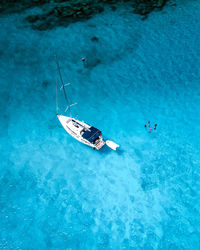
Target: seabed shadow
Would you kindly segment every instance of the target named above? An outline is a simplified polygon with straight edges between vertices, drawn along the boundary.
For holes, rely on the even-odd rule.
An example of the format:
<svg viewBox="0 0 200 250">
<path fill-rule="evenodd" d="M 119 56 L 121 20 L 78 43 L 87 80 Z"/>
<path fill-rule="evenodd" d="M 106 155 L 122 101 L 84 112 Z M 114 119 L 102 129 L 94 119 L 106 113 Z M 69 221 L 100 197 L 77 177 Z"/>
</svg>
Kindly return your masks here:
<svg viewBox="0 0 200 250">
<path fill-rule="evenodd" d="M 113 152 L 113 150 L 106 145 L 102 147 L 99 151 L 100 154 L 107 154 Z M 119 154 L 117 155 L 122 155 L 124 152 L 124 150 L 120 148 L 119 148 L 117 149 L 116 149 L 115 153 Z"/>
</svg>

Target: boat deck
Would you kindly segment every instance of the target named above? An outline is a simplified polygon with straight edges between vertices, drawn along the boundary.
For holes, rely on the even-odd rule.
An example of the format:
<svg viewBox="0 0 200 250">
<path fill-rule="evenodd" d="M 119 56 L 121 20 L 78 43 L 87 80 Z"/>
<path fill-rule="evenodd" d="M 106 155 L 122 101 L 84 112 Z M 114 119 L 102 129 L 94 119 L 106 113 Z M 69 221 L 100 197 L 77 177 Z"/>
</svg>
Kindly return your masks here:
<svg viewBox="0 0 200 250">
<path fill-rule="evenodd" d="M 83 127 L 77 124 L 76 125 L 76 121 L 75 123 L 72 119 L 68 121 L 68 124 L 67 124 L 70 129 L 78 135 L 80 135 L 82 130 L 83 130 Z"/>
</svg>

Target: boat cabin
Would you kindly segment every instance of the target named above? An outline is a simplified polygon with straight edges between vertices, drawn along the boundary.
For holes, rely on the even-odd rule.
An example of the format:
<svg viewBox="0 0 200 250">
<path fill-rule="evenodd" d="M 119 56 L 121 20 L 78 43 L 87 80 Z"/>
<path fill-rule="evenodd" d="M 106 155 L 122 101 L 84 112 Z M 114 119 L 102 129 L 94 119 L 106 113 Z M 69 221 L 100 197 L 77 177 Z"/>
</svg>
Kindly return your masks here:
<svg viewBox="0 0 200 250">
<path fill-rule="evenodd" d="M 82 134 L 82 137 L 91 143 L 92 143 L 94 144 L 96 140 L 98 140 L 101 135 L 102 135 L 101 131 L 94 127 L 90 127 L 89 129 Z"/>
</svg>

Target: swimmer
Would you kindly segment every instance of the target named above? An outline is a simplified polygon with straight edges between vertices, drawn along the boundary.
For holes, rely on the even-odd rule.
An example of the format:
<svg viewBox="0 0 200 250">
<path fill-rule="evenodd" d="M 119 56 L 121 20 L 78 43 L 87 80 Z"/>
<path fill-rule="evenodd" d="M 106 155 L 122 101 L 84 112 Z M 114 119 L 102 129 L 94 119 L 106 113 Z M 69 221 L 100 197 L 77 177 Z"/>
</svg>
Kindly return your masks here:
<svg viewBox="0 0 200 250">
<path fill-rule="evenodd" d="M 148 125 L 150 128 L 150 121 L 148 121 Z"/>
<path fill-rule="evenodd" d="M 145 124 L 144 126 L 146 129 L 147 125 L 147 124 Z"/>
<path fill-rule="evenodd" d="M 150 127 L 149 131 L 151 134 L 152 127 Z"/>
</svg>

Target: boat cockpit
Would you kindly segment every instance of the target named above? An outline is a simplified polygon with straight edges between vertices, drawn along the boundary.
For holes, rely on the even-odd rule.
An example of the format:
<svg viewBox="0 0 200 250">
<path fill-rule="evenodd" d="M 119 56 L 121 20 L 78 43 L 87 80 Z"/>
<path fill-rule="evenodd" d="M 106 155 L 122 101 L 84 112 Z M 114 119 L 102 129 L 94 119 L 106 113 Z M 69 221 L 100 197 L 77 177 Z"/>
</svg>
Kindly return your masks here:
<svg viewBox="0 0 200 250">
<path fill-rule="evenodd" d="M 102 135 L 101 131 L 97 129 L 94 127 L 90 127 L 89 129 L 82 134 L 82 137 L 91 143 L 95 144 L 98 139 L 100 139 L 101 135 Z"/>
</svg>

